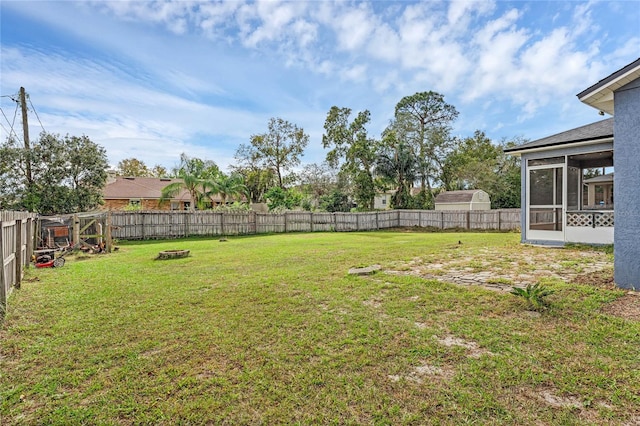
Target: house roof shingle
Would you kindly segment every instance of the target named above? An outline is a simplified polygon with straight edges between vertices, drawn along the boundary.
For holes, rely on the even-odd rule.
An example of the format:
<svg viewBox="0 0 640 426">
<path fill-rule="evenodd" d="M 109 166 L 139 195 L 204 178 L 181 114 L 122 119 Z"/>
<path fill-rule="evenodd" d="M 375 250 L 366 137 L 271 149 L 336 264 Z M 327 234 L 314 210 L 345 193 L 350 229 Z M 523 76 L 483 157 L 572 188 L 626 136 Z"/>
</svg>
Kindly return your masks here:
<svg viewBox="0 0 640 426">
<path fill-rule="evenodd" d="M 114 180 L 116 181 L 106 184 L 103 195 L 104 200 L 113 199 L 160 199 L 161 195 L 162 189 L 168 185 L 175 182 L 181 182 L 181 179 L 173 179 L 142 177 L 123 177 L 118 176 Z M 190 201 L 190 196 L 188 191 L 183 190 L 171 199 Z"/>
<path fill-rule="evenodd" d="M 581 142 L 595 141 L 614 137 L 613 136 L 614 119 L 610 118 L 604 120 L 586 125 L 530 142 L 503 150 L 508 153 L 526 151 L 541 148 Z"/>
</svg>

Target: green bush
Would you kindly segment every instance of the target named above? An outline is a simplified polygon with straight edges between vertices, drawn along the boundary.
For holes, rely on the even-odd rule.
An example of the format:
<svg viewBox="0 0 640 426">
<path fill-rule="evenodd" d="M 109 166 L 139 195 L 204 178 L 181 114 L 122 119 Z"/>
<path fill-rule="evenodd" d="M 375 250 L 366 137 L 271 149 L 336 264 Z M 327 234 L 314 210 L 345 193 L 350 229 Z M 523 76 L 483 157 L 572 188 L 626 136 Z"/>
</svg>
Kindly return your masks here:
<svg viewBox="0 0 640 426">
<path fill-rule="evenodd" d="M 525 288 L 515 287 L 511 290 L 511 294 L 524 299 L 527 303 L 528 307 L 536 311 L 542 310 L 549 306 L 545 298 L 553 293 L 553 291 L 538 283 L 532 285 L 528 284 Z"/>
</svg>

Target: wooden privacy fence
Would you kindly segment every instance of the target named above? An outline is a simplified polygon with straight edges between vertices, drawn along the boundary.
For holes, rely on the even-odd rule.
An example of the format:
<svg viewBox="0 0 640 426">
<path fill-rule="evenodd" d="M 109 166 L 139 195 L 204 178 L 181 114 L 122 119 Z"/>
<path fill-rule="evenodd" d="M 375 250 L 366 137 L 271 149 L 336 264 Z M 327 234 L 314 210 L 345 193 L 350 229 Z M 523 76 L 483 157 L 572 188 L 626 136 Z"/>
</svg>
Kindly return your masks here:
<svg viewBox="0 0 640 426">
<path fill-rule="evenodd" d="M 252 212 L 228 213 L 205 211 L 188 212 L 184 211 L 163 211 L 111 212 L 110 217 L 112 238 L 130 240 L 175 238 L 191 236 L 212 236 L 294 232 L 339 231 L 364 231 L 403 227 L 431 227 L 441 229 L 458 228 L 472 230 L 516 230 L 520 228 L 520 209 L 501 209 L 499 210 L 471 211 L 397 210 L 357 213 L 289 212 L 277 214 Z"/>
<path fill-rule="evenodd" d="M 33 240 L 35 219 L 36 215 L 32 213 L 0 211 L 0 258 L 2 261 L 0 271 L 0 318 L 3 317 L 7 307 L 7 300 L 13 288 L 19 288 L 23 275 L 23 268 L 28 267 L 33 250 Z"/>
</svg>

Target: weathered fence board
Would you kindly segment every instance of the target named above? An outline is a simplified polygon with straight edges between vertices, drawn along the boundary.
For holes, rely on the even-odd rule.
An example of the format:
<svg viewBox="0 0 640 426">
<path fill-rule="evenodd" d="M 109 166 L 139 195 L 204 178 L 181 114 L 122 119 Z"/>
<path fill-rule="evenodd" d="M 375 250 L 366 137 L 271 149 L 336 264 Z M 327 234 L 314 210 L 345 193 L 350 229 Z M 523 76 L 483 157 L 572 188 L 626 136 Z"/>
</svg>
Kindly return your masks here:
<svg viewBox="0 0 640 426">
<path fill-rule="evenodd" d="M 285 219 L 287 218 L 283 215 L 279 214 L 259 213 L 261 214 L 256 214 L 256 233 L 280 233 L 285 232 L 286 226 Z"/>
<path fill-rule="evenodd" d="M 311 215 L 312 225 L 312 231 L 331 231 L 335 229 L 335 216 L 331 213 L 314 213 Z"/>
<path fill-rule="evenodd" d="M 175 238 L 189 236 L 212 236 L 296 232 L 339 231 L 339 232 L 375 230 L 397 227 L 432 227 L 441 229 L 454 228 L 485 230 L 490 229 L 510 230 L 520 228 L 520 209 L 507 210 L 469 211 L 397 210 L 357 213 L 298 212 L 270 213 L 244 212 L 238 213 L 170 211 L 111 212 L 112 238 L 127 240 L 144 239 Z"/>
<path fill-rule="evenodd" d="M 33 228 L 35 215 L 30 213 L 20 212 L 12 212 L 0 211 L 0 318 L 6 313 L 7 300 L 13 288 L 19 288 L 24 271 L 23 267 L 28 266 L 32 254 L 33 246 Z"/>
</svg>

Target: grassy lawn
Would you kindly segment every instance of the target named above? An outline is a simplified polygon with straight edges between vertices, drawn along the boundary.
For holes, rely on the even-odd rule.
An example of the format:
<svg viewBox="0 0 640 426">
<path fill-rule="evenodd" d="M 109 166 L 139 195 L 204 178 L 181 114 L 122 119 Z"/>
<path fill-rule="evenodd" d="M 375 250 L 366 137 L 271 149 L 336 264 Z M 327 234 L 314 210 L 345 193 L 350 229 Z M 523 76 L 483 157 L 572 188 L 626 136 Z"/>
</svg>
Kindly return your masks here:
<svg viewBox="0 0 640 426">
<path fill-rule="evenodd" d="M 109 255 L 70 258 L 64 268 L 29 271 L 22 288 L 11 295 L 7 317 L 0 327 L 0 424 L 408 424 L 637 425 L 640 421 L 640 321 L 608 314 L 607 307 L 622 298 L 640 298 L 608 287 L 566 282 L 553 275 L 542 280 L 554 292 L 549 298 L 550 308 L 540 313 L 527 311 L 523 301 L 506 292 L 451 284 L 415 273 L 415 266 L 455 264 L 457 269 L 477 272 L 490 267 L 483 256 L 489 250 L 499 255 L 502 270 L 517 269 L 522 249 L 518 234 L 373 232 L 369 233 L 326 233 L 233 237 L 226 241 L 196 239 L 122 244 L 119 251 Z M 539 249 L 563 253 L 557 265 L 581 272 L 584 249 L 567 250 Z M 190 249 L 189 258 L 161 261 L 153 260 L 160 250 Z M 381 270 L 370 276 L 348 275 L 349 268 L 381 264 Z M 493 279 L 510 284 L 513 279 Z"/>
</svg>

